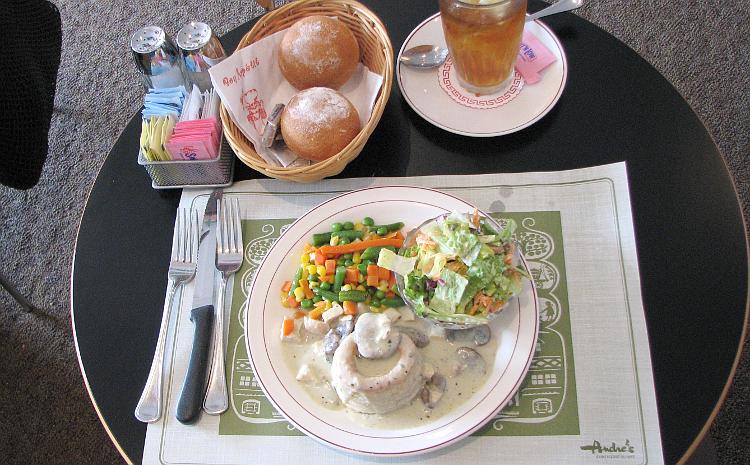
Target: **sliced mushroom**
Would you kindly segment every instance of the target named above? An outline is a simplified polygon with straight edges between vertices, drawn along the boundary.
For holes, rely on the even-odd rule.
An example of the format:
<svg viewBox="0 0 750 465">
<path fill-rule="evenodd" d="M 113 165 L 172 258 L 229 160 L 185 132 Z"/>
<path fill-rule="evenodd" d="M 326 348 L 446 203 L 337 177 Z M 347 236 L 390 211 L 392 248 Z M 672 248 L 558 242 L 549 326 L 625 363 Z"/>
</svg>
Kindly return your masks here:
<svg viewBox="0 0 750 465">
<path fill-rule="evenodd" d="M 353 331 L 354 327 L 354 321 L 351 316 L 348 316 L 340 318 L 335 328 L 335 332 L 342 338 L 346 337 L 349 334 Z"/>
<path fill-rule="evenodd" d="M 486 363 L 480 354 L 474 349 L 467 347 L 460 347 L 456 349 L 457 361 L 456 372 L 459 374 L 468 369 L 474 369 L 479 370 L 484 374 L 486 371 Z"/>
<path fill-rule="evenodd" d="M 426 346 L 430 343 L 429 337 L 423 332 L 415 328 L 402 326 L 397 326 L 398 330 L 402 333 L 410 337 L 414 343 L 418 348 L 422 348 Z"/>
<path fill-rule="evenodd" d="M 474 342 L 477 346 L 481 346 L 487 344 L 491 338 L 491 331 L 489 325 L 483 324 L 473 328 L 473 338 Z"/>
<path fill-rule="evenodd" d="M 445 377 L 438 373 L 434 373 L 425 385 L 420 392 L 420 398 L 426 408 L 433 409 L 437 404 L 444 394 L 447 388 L 447 381 Z"/>
<path fill-rule="evenodd" d="M 487 344 L 491 338 L 491 331 L 488 325 L 482 324 L 470 328 L 462 329 L 452 329 L 446 331 L 446 339 L 452 343 L 464 343 L 472 340 L 478 346 Z"/>
<path fill-rule="evenodd" d="M 341 336 L 332 328 L 324 337 L 323 342 L 324 353 L 327 361 L 330 362 L 332 361 L 334 353 L 339 346 L 341 340 Z"/>
</svg>

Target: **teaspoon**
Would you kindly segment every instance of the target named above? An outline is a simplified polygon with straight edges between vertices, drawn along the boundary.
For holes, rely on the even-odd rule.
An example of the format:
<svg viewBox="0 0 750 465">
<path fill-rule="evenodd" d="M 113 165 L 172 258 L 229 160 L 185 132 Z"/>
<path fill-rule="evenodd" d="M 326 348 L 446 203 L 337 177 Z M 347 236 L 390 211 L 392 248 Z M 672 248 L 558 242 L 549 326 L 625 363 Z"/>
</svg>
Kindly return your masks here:
<svg viewBox="0 0 750 465">
<path fill-rule="evenodd" d="M 421 68 L 433 68 L 441 65 L 446 59 L 449 53 L 447 48 L 436 45 L 419 45 L 404 51 L 400 57 L 400 62 L 407 66 Z M 578 8 L 583 5 L 583 0 L 561 0 L 556 3 L 545 8 L 531 15 L 527 15 L 526 21 L 532 21 L 550 15 L 572 10 Z"/>
</svg>

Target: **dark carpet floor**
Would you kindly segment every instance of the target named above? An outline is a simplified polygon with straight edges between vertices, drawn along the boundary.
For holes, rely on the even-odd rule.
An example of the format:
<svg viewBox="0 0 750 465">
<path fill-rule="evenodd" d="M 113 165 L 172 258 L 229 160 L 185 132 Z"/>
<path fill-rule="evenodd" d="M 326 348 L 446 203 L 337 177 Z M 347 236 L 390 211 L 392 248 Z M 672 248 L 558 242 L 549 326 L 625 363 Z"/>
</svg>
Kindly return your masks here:
<svg viewBox="0 0 750 465">
<path fill-rule="evenodd" d="M 69 292 L 73 247 L 86 196 L 113 142 L 140 105 L 142 96 L 128 51 L 127 38 L 131 31 L 145 24 L 159 24 L 172 33 L 191 18 L 209 22 L 220 35 L 245 22 L 261 11 L 252 1 L 231 0 L 192 2 L 169 0 L 149 4 L 119 0 L 100 2 L 55 0 L 61 11 L 64 37 L 55 108 L 50 135 L 50 152 L 40 183 L 26 192 L 0 187 L 0 271 L 46 312 L 44 316 L 26 314 L 0 289 L 0 464 L 118 464 L 123 462 L 99 422 L 87 395 L 78 366 L 70 323 Z M 744 0 L 674 2 L 666 0 L 590 0 L 578 13 L 625 42 L 653 65 L 676 87 L 703 121 L 719 147 L 734 178 L 746 217 L 749 211 L 750 101 L 750 5 Z M 725 404 L 711 430 L 720 465 L 747 465 L 750 461 L 750 352 L 746 343 L 741 365 Z"/>
</svg>

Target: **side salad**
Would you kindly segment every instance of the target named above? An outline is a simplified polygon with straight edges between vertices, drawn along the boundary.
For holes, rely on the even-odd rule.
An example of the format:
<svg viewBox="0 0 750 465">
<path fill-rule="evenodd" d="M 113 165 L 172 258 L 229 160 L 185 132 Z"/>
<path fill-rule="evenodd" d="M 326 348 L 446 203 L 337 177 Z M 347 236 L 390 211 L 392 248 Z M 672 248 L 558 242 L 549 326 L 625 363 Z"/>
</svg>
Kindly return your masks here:
<svg viewBox="0 0 750 465">
<path fill-rule="evenodd" d="M 522 290 L 522 278 L 528 278 L 528 273 L 515 262 L 516 246 L 511 238 L 516 226 L 512 222 L 498 231 L 476 211 L 472 214 L 460 214 L 455 212 L 426 223 L 415 233 L 413 244 L 407 244 L 396 259 L 381 251 L 378 265 L 390 268 L 388 261 L 397 262 L 406 269 L 403 275 L 403 294 L 411 303 L 417 315 L 443 322 L 461 324 L 474 324 L 485 323 L 489 316 L 502 310 L 506 303 Z"/>
</svg>

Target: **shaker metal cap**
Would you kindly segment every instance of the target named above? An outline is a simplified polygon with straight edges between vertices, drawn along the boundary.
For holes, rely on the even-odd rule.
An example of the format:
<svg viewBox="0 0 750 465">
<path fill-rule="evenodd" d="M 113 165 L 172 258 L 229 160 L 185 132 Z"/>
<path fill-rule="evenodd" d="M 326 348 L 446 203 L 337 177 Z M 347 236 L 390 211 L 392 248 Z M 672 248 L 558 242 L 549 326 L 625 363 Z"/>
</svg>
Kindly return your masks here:
<svg viewBox="0 0 750 465">
<path fill-rule="evenodd" d="M 157 26 L 147 26 L 134 32 L 131 38 L 130 43 L 132 50 L 138 53 L 151 53 L 161 46 L 166 41 L 166 35 L 163 29 Z"/>
<path fill-rule="evenodd" d="M 184 50 L 196 50 L 201 48 L 208 43 L 212 35 L 212 30 L 208 24 L 201 22 L 192 21 L 187 24 L 178 32 L 177 39 L 177 45 Z"/>
</svg>

